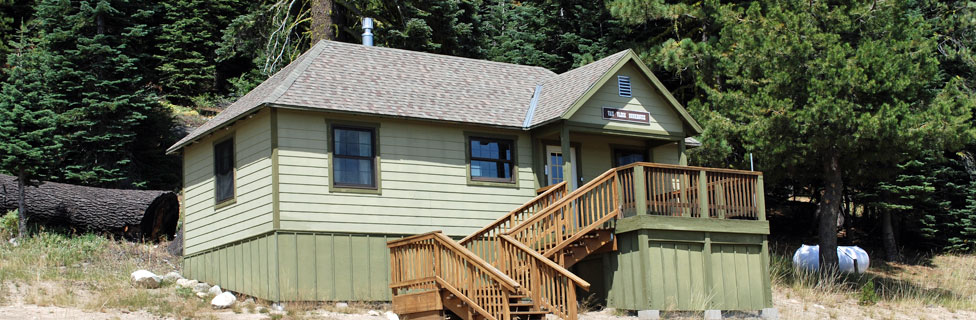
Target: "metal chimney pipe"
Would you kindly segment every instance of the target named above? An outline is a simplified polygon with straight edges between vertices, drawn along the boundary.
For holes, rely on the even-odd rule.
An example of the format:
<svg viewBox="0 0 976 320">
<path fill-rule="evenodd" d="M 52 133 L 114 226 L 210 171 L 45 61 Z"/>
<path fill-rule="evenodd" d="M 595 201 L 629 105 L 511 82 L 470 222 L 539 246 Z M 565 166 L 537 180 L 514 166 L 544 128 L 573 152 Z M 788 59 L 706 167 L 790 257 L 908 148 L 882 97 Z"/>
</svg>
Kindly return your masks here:
<svg viewBox="0 0 976 320">
<path fill-rule="evenodd" d="M 373 37 L 372 30 L 374 26 L 373 23 L 373 19 L 367 17 L 362 19 L 362 27 L 364 31 L 362 35 L 362 44 L 366 46 L 373 46 Z"/>
</svg>

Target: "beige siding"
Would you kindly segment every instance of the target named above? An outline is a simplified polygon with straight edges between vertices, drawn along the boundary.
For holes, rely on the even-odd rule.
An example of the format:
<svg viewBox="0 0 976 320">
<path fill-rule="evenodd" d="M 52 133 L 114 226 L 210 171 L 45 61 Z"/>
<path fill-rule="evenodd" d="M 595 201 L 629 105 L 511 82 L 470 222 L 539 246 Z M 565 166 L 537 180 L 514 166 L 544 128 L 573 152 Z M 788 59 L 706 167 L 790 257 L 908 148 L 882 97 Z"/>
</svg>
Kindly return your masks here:
<svg viewBox="0 0 976 320">
<path fill-rule="evenodd" d="M 339 116 L 308 112 L 281 110 L 278 115 L 279 159 L 280 225 L 283 230 L 402 234 L 411 234 L 440 230 L 450 235 L 467 235 L 535 196 L 528 134 L 520 131 L 505 131 L 392 119 Z M 378 138 L 380 161 L 381 194 L 362 194 L 330 192 L 329 184 L 327 120 L 339 123 L 346 121 L 372 122 L 380 125 Z M 517 147 L 519 188 L 468 186 L 465 151 L 465 132 L 495 133 L 518 136 Z"/>
<path fill-rule="evenodd" d="M 680 116 L 632 61 L 624 66 L 614 75 L 591 97 L 582 106 L 570 119 L 570 121 L 595 125 L 610 129 L 661 134 L 679 134 L 683 132 L 683 124 Z M 642 124 L 603 120 L 602 113 L 602 107 L 607 107 L 633 111 L 649 112 L 650 116 L 650 124 Z M 622 97 L 618 95 L 617 80 L 617 75 L 629 76 L 632 83 L 632 97 Z"/>
<path fill-rule="evenodd" d="M 240 121 L 229 128 L 184 148 L 185 228 L 185 250 L 188 255 L 267 232 L 272 230 L 272 217 L 271 123 L 268 109 L 251 118 Z M 236 170 L 235 179 L 236 202 L 216 210 L 214 201 L 213 142 L 234 134 Z"/>
</svg>

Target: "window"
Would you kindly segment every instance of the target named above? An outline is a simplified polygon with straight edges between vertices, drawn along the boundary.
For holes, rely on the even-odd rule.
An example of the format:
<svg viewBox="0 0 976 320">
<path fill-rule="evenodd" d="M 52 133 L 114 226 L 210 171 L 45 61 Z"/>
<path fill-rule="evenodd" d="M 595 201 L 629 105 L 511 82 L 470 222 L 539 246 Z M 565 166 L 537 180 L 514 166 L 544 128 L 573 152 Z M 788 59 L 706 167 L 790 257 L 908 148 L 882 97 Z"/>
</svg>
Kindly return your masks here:
<svg viewBox="0 0 976 320">
<path fill-rule="evenodd" d="M 613 159 L 615 167 L 621 166 L 636 162 L 645 162 L 646 152 L 636 149 L 619 149 L 615 148 L 613 151 Z"/>
<path fill-rule="evenodd" d="M 618 95 L 624 97 L 632 97 L 632 88 L 630 78 L 629 76 L 617 76 L 618 84 Z"/>
<path fill-rule="evenodd" d="M 215 197 L 216 203 L 219 204 L 235 199 L 235 185 L 234 168 L 235 164 L 234 143 L 233 137 L 232 138 L 219 142 L 214 145 L 214 153 Z"/>
<path fill-rule="evenodd" d="M 375 128 L 356 127 L 333 126 L 332 131 L 332 180 L 335 187 L 371 189 L 377 189 L 376 168 Z"/>
<path fill-rule="evenodd" d="M 514 140 L 492 138 L 474 137 L 470 137 L 469 141 L 470 177 L 472 181 L 496 182 L 511 183 L 515 183 L 514 173 L 516 169 L 515 163 L 514 146 Z"/>
</svg>

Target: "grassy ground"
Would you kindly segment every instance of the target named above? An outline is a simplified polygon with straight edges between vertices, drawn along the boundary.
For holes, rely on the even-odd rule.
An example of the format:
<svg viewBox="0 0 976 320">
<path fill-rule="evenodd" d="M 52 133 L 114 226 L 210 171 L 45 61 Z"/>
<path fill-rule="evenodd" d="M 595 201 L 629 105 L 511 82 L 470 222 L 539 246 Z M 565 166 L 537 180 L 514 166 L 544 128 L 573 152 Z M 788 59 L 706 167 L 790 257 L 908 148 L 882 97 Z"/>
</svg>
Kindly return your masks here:
<svg viewBox="0 0 976 320">
<path fill-rule="evenodd" d="M 178 261 L 164 252 L 164 244 L 143 244 L 112 240 L 93 235 L 68 236 L 50 232 L 39 232 L 32 238 L 20 240 L 15 247 L 0 235 L 0 308 L 35 306 L 65 308 L 82 312 L 107 312 L 114 315 L 144 314 L 145 317 L 246 319 L 287 318 L 314 318 L 371 319 L 362 314 L 369 309 L 382 309 L 376 306 L 354 304 L 351 308 L 336 309 L 330 304 L 287 304 L 285 314 L 274 316 L 268 313 L 267 303 L 261 301 L 218 312 L 210 309 L 207 301 L 197 298 L 190 292 L 168 284 L 159 289 L 142 289 L 131 286 L 128 277 L 133 270 L 146 269 L 160 274 L 179 269 Z M 874 263 L 868 274 L 860 276 L 840 275 L 824 275 L 793 270 L 788 256 L 774 254 L 771 268 L 775 304 L 784 319 L 821 319 L 826 318 L 849 319 L 913 319 L 976 318 L 976 255 L 939 255 L 926 260 L 927 264 L 892 264 Z M 623 313 L 603 312 L 583 317 L 592 319 L 609 318 L 620 319 Z"/>
</svg>

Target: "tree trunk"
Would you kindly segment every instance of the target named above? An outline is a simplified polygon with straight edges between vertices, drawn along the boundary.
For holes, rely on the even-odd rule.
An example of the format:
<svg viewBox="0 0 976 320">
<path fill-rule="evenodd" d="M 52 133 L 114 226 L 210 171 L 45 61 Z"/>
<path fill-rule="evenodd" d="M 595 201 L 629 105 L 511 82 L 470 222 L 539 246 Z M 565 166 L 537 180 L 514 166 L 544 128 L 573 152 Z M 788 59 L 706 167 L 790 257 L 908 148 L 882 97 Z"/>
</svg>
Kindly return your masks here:
<svg viewBox="0 0 976 320">
<path fill-rule="evenodd" d="M 896 244 L 896 239 L 893 231 L 891 214 L 889 210 L 882 210 L 882 222 L 883 244 L 888 261 L 898 262 L 902 261 L 902 258 Z"/>
<path fill-rule="evenodd" d="M 313 45 L 321 40 L 334 40 L 334 36 L 332 30 L 333 21 L 332 17 L 333 5 L 333 1 L 329 0 L 312 0 L 310 3 L 311 18 L 310 27 L 310 32 L 311 42 Z"/>
<path fill-rule="evenodd" d="M 818 209 L 820 213 L 818 233 L 819 237 L 819 249 L 821 270 L 826 271 L 832 269 L 836 269 L 838 264 L 837 249 L 837 220 L 842 200 L 843 187 L 843 183 L 839 161 L 839 156 L 838 151 L 834 148 L 830 148 L 824 155 L 824 193 Z"/>
<path fill-rule="evenodd" d="M 109 233 L 131 239 L 140 239 L 157 240 L 164 236 L 171 239 L 175 231 L 179 217 L 179 199 L 173 192 L 111 189 L 88 187 L 67 184 L 47 182 L 25 191 L 24 185 L 26 181 L 21 179 L 15 184 L 12 176 L 0 175 L 0 209 L 9 210 L 19 206 L 21 219 L 25 219 L 29 211 L 31 224 L 65 227 L 85 231 Z M 6 190 L 13 190 L 15 185 L 20 186 L 19 203 L 14 203 L 12 195 Z"/>
<path fill-rule="evenodd" d="M 18 238 L 23 239 L 27 234 L 26 220 L 27 218 L 27 211 L 25 207 L 25 178 L 26 174 L 24 169 L 22 167 L 18 173 L 18 215 Z"/>
</svg>

